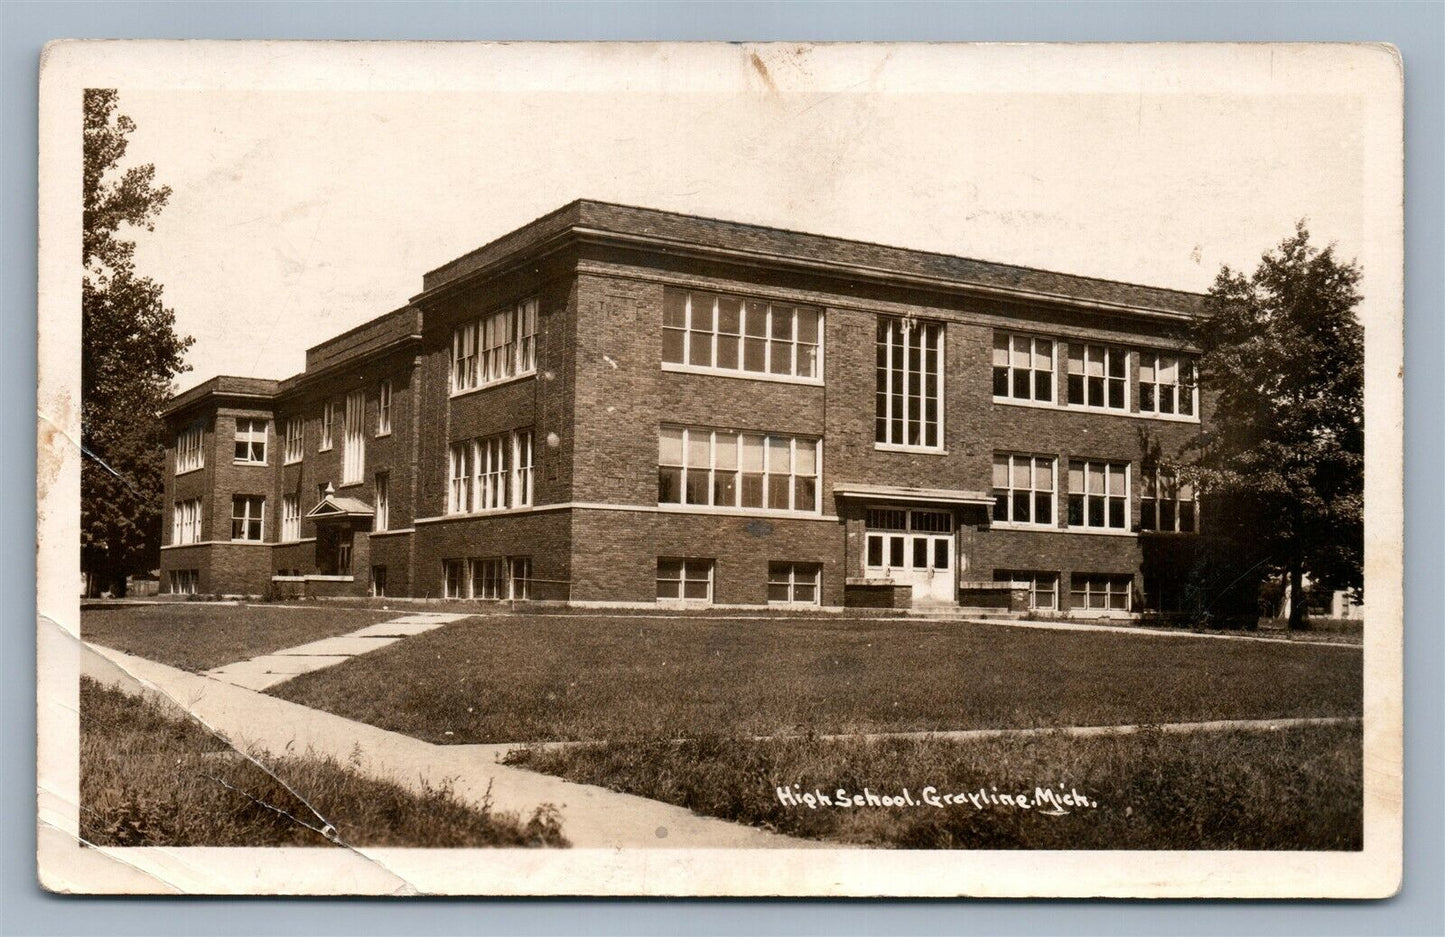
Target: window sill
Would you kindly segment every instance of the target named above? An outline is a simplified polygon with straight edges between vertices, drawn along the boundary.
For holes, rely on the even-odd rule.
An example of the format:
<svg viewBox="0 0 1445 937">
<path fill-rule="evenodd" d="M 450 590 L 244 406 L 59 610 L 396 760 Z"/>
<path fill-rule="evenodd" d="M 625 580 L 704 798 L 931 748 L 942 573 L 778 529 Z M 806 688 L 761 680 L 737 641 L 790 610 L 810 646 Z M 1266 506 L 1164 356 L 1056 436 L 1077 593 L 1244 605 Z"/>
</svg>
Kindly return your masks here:
<svg viewBox="0 0 1445 937">
<path fill-rule="evenodd" d="M 1185 416 L 1126 410 L 1111 408 L 1064 404 L 1009 398 L 994 396 L 991 401 L 997 405 L 1039 409 L 1065 413 L 1090 414 L 1191 424 L 1201 423 L 1199 416 Z"/>
<path fill-rule="evenodd" d="M 667 362 L 662 362 L 661 369 L 665 372 L 710 376 L 734 379 L 754 380 L 768 382 L 820 387 L 824 385 L 824 379 L 772 373 L 724 369 Z"/>
<path fill-rule="evenodd" d="M 390 437 L 392 434 L 392 430 L 388 430 L 384 432 L 379 432 L 375 433 L 374 438 L 378 438 L 377 439 Z"/>
<path fill-rule="evenodd" d="M 235 544 L 268 545 L 268 543 L 262 539 L 240 538 L 232 538 L 228 543 Z"/>
<path fill-rule="evenodd" d="M 422 520 L 452 520 L 487 517 L 502 515 L 526 513 L 534 509 L 532 504 L 465 512 L 450 512 L 441 516 L 440 518 Z"/>
<path fill-rule="evenodd" d="M 1144 411 L 1140 411 L 1129 415 L 1145 419 L 1152 419 L 1166 422 L 1189 423 L 1196 424 L 1200 423 L 1200 418 L 1196 415 L 1166 414 Z"/>
<path fill-rule="evenodd" d="M 1152 536 L 1175 537 L 1195 536 L 1199 533 L 1197 530 L 1189 531 L 1176 531 L 1145 529 L 1141 529 L 1136 532 L 1141 536 Z"/>
<path fill-rule="evenodd" d="M 318 447 L 317 452 L 320 453 L 330 452 L 334 450 L 334 445 L 329 445 L 324 447 Z"/>
<path fill-rule="evenodd" d="M 667 513 L 693 514 L 719 516 L 767 517 L 777 518 L 816 519 L 823 517 L 820 510 L 805 510 L 754 508 L 734 506 L 703 505 L 668 503 L 659 503 L 656 507 L 659 512 Z"/>
<path fill-rule="evenodd" d="M 204 465 L 196 466 L 196 467 L 184 470 L 179 470 L 174 474 L 177 478 L 204 470 Z"/>
<path fill-rule="evenodd" d="M 1077 527 L 1072 526 L 1060 528 L 1061 532 L 1078 535 L 1093 535 L 1123 537 L 1136 537 L 1137 533 L 1131 530 L 1124 529 Z"/>
<path fill-rule="evenodd" d="M 264 467 L 270 464 L 265 461 L 260 461 L 240 460 L 233 460 L 233 465 L 263 467 Z"/>
<path fill-rule="evenodd" d="M 535 378 L 537 373 L 535 368 L 529 371 L 462 390 L 450 390 L 449 399 L 455 399 L 525 380 Z"/>
<path fill-rule="evenodd" d="M 1043 401 L 1005 397 L 994 395 L 991 401 L 996 404 L 1054 410 L 1062 408 L 1056 401 Z"/>
<path fill-rule="evenodd" d="M 283 462 L 283 465 L 293 465 L 300 464 L 304 461 L 304 457 L 302 458 L 288 459 Z"/>
<path fill-rule="evenodd" d="M 946 457 L 949 453 L 946 448 L 938 447 L 914 446 L 874 442 L 874 451 L 933 455 Z"/>
<path fill-rule="evenodd" d="M 989 524 L 991 529 L 1039 532 L 1059 532 L 1063 529 L 1054 524 L 1014 522 L 1008 521 L 993 521 Z"/>
</svg>

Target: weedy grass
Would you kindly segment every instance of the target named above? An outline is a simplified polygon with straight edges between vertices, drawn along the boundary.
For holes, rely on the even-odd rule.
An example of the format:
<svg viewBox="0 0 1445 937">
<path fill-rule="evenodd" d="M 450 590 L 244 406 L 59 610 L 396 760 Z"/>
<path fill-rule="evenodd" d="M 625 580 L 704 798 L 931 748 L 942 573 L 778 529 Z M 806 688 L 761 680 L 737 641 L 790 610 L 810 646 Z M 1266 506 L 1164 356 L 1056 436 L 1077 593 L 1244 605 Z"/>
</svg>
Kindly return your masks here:
<svg viewBox="0 0 1445 937">
<path fill-rule="evenodd" d="M 539 808 L 528 820 L 460 800 L 446 784 L 413 792 L 397 784 L 368 778 L 332 758 L 303 754 L 252 754 L 270 773 L 190 719 L 176 707 L 133 696 L 82 677 L 80 703 L 80 833 L 90 843 L 109 846 L 327 846 L 331 845 L 432 847 L 567 846 L 555 808 Z"/>
<path fill-rule="evenodd" d="M 715 736 L 679 742 L 657 740 L 516 751 L 507 761 L 535 770 L 676 804 L 700 813 L 805 838 L 878 847 L 942 849 L 1160 849 L 1359 850 L 1362 846 L 1362 751 L 1358 725 L 1293 728 L 1278 731 L 1140 735 L 1073 739 L 1057 735 L 977 741 L 796 739 L 764 742 Z M 930 805 L 922 799 L 927 785 L 941 794 L 973 792 L 1034 794 L 1036 786 L 1080 793 L 1097 807 L 1069 807 L 1064 815 L 993 805 Z M 901 795 L 906 787 L 917 806 L 838 808 L 838 788 L 857 794 Z M 836 805 L 785 804 L 776 793 L 779 787 L 832 797 Z"/>
<path fill-rule="evenodd" d="M 226 605 L 181 603 L 114 606 L 82 610 L 81 631 L 84 640 L 190 671 L 196 672 L 352 631 L 400 616 L 405 612 L 350 608 Z"/>
<path fill-rule="evenodd" d="M 289 700 L 437 743 L 520 743 L 529 741 L 671 739 L 716 734 L 730 737 L 1170 722 L 1230 719 L 1360 715 L 1362 707 L 1362 656 L 1359 649 L 1105 632 L 1077 632 L 916 620 L 867 621 L 810 617 L 731 620 L 690 617 L 520 615 L 467 619 L 280 684 L 267 692 Z"/>
</svg>

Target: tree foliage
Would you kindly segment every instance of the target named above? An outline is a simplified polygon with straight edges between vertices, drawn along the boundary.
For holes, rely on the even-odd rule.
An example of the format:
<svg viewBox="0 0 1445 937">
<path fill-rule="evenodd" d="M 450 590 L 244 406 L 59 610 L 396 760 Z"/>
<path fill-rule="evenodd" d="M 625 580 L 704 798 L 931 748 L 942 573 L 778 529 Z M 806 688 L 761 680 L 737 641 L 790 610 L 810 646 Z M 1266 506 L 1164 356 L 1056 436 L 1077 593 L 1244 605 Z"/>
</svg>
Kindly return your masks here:
<svg viewBox="0 0 1445 937">
<path fill-rule="evenodd" d="M 1212 502 L 1211 530 L 1225 537 L 1257 576 L 1286 574 L 1294 590 L 1290 627 L 1306 627 L 1302 585 L 1306 575 L 1317 588 L 1361 590 L 1362 582 L 1363 525 L 1363 328 L 1355 315 L 1361 271 L 1354 262 L 1339 262 L 1332 247 L 1313 248 L 1303 220 L 1292 235 L 1264 256 L 1252 276 L 1223 267 L 1209 292 L 1205 314 L 1194 325 L 1192 340 L 1201 350 L 1200 379 L 1215 397 L 1215 409 L 1195 451 L 1194 474 Z"/>
<path fill-rule="evenodd" d="M 122 236 L 125 226 L 150 231 L 172 190 L 155 184 L 155 168 L 149 164 L 120 169 L 135 123 L 117 110 L 118 96 L 114 89 L 87 89 L 84 93 L 82 282 L 82 443 L 83 447 L 81 503 L 82 567 L 91 578 L 93 591 L 108 587 L 123 591 L 125 575 L 151 568 L 158 562 L 165 431 L 157 414 L 172 390 L 174 376 L 187 369 L 181 358 L 193 339 L 176 335 L 174 311 L 163 304 L 161 285 L 135 271 L 134 242 Z"/>
</svg>

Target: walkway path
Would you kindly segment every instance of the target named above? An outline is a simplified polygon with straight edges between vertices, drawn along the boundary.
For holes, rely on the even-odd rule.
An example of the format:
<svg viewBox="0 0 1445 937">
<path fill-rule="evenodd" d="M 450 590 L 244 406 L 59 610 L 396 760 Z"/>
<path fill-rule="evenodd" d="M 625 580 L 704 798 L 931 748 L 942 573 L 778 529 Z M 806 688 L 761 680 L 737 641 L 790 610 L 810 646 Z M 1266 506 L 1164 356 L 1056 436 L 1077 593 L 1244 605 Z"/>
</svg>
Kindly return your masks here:
<svg viewBox="0 0 1445 937">
<path fill-rule="evenodd" d="M 450 782 L 458 797 L 477 804 L 489 795 L 495 810 L 519 813 L 524 821 L 541 804 L 550 803 L 559 809 L 563 835 L 577 848 L 679 848 L 694 847 L 800 848 L 837 846 L 795 839 L 734 823 L 695 815 L 687 809 L 497 763 L 489 745 L 436 745 L 283 700 L 206 675 L 187 672 L 156 662 L 89 643 L 82 646 L 82 673 L 106 684 L 171 699 L 239 749 L 329 755 L 369 776 L 393 781 L 414 790 Z"/>
<path fill-rule="evenodd" d="M 337 665 L 355 656 L 387 646 L 406 637 L 422 633 L 470 616 L 463 614 L 437 613 L 417 613 L 363 628 L 348 634 L 327 638 L 208 670 L 203 675 L 251 690 L 263 690 L 299 675 Z"/>
</svg>

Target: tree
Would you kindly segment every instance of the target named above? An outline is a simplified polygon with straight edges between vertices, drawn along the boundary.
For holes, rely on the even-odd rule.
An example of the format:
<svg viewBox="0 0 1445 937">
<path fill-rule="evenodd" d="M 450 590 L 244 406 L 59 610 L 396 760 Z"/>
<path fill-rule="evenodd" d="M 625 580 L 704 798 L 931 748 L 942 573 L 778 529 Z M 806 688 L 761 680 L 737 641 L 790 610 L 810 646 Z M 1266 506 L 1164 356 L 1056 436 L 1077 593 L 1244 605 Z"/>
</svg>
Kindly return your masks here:
<svg viewBox="0 0 1445 937">
<path fill-rule="evenodd" d="M 176 335 L 174 311 L 162 303 L 162 286 L 136 272 L 133 258 L 135 243 L 121 236 L 122 225 L 150 230 L 172 191 L 154 183 L 155 168 L 151 163 L 119 170 L 135 122 L 116 111 L 118 96 L 114 89 L 87 89 L 84 93 L 83 163 L 82 406 L 81 561 L 92 595 L 108 587 L 123 595 L 126 575 L 158 565 L 164 456 L 164 428 L 158 414 L 172 389 L 174 376 L 188 369 L 181 359 L 193 339 Z"/>
<path fill-rule="evenodd" d="M 1193 474 L 1211 501 L 1210 521 L 1213 532 L 1227 538 L 1259 582 L 1267 575 L 1287 576 L 1291 590 L 1290 629 L 1308 628 L 1303 579 L 1322 589 L 1362 589 L 1363 516 L 1363 328 L 1355 315 L 1361 271 L 1356 264 L 1337 261 L 1332 245 L 1321 250 L 1311 246 L 1304 220 L 1290 237 L 1264 256 L 1255 272 L 1247 277 L 1224 266 L 1210 289 L 1203 314 L 1192 327 L 1192 342 L 1201 349 L 1200 380 L 1216 397 L 1212 419 L 1196 444 Z"/>
</svg>

